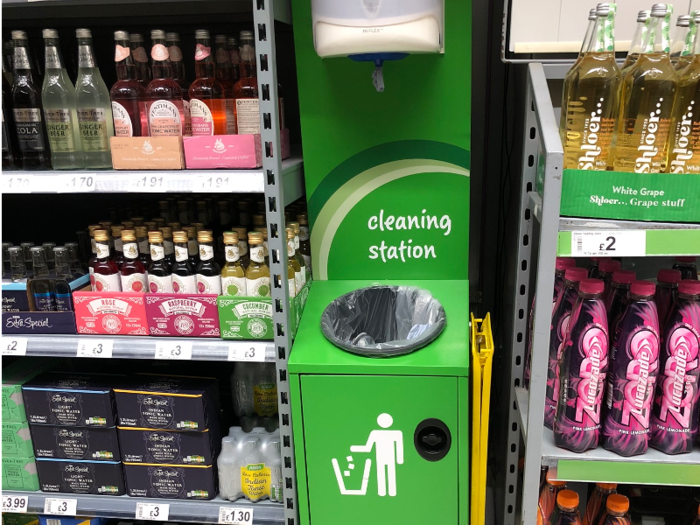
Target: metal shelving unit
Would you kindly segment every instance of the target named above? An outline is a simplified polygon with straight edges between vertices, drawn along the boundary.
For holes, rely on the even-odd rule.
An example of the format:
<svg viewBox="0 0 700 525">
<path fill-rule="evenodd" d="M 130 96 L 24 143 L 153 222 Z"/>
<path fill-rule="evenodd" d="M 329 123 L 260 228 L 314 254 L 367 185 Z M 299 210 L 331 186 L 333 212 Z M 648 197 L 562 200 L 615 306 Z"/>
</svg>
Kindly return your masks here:
<svg viewBox="0 0 700 525">
<path fill-rule="evenodd" d="M 78 345 L 87 342 L 111 340 L 111 358 L 155 359 L 160 348 L 171 348 L 179 343 L 191 348 L 191 360 L 222 361 L 242 361 L 263 360 L 276 363 L 284 490 L 284 503 L 212 500 L 208 502 L 103 496 L 3 491 L 3 496 L 28 496 L 27 512 L 45 513 L 44 501 L 51 496 L 77 500 L 77 515 L 127 519 L 135 519 L 137 505 L 141 503 L 170 504 L 169 521 L 200 523 L 231 523 L 230 518 L 221 517 L 221 507 L 253 509 L 253 523 L 295 525 L 298 521 L 296 481 L 287 364 L 292 344 L 288 289 L 286 285 L 287 259 L 284 206 L 304 195 L 303 168 L 299 154 L 282 162 L 279 129 L 277 67 L 275 41 L 275 22 L 291 23 L 290 0 L 158 0 L 154 2 L 101 0 L 2 0 L 3 18 L 7 24 L 38 19 L 77 19 L 133 16 L 162 18 L 168 15 L 198 14 L 225 14 L 252 21 L 255 29 L 263 152 L 263 167 L 257 170 L 188 170 L 154 171 L 7 172 L 2 174 L 5 193 L 161 193 L 172 192 L 263 193 L 266 207 L 272 291 L 274 342 L 224 341 L 215 339 L 93 336 L 22 336 L 2 337 L 24 340 L 26 351 L 21 355 L 78 357 Z M 123 10 L 127 4 L 139 5 L 138 11 Z M 171 11 L 162 13 L 164 4 L 169 4 Z M 251 348 L 257 357 L 250 357 Z M 13 187 L 7 187 L 13 178 Z"/>
<path fill-rule="evenodd" d="M 544 405 L 552 304 L 548 300 L 534 303 L 530 390 L 522 388 L 525 359 L 528 346 L 528 316 L 533 295 L 545 298 L 553 293 L 556 256 L 589 257 L 578 240 L 583 236 L 604 233 L 612 235 L 634 235 L 636 256 L 698 255 L 700 251 L 700 224 L 658 223 L 593 219 L 560 218 L 560 209 L 563 168 L 563 149 L 548 86 L 546 70 L 542 64 L 529 64 L 527 82 L 517 260 L 514 284 L 515 295 L 512 321 L 506 471 L 504 493 L 503 524 L 514 525 L 517 519 L 518 495 L 522 493 L 520 521 L 524 525 L 535 525 L 541 467 L 546 466 L 556 470 L 557 478 L 575 482 L 606 482 L 700 486 L 700 451 L 696 448 L 691 454 L 671 456 L 652 450 L 641 456 L 623 458 L 600 447 L 581 455 L 554 446 L 553 433 L 544 427 Z M 525 472 L 521 483 L 518 470 L 521 436 L 525 444 Z M 542 195 L 535 191 L 538 167 L 544 166 L 544 187 Z M 538 233 L 539 241 L 536 257 L 532 244 Z"/>
</svg>

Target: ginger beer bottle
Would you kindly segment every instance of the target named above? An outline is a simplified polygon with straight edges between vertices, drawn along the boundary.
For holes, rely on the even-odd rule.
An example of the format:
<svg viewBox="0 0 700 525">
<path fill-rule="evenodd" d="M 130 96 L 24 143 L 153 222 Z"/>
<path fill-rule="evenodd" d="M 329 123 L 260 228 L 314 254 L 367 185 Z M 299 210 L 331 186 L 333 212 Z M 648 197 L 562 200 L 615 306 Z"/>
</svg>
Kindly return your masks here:
<svg viewBox="0 0 700 525">
<path fill-rule="evenodd" d="M 647 10 L 643 10 L 638 12 L 637 21 L 637 27 L 634 34 L 627 57 L 621 68 L 623 79 L 632 67 L 637 61 L 644 48 L 644 42 L 646 38 L 650 21 L 650 15 L 651 11 Z"/>
<path fill-rule="evenodd" d="M 669 34 L 671 17 L 673 9 L 670 4 L 655 4 L 652 9 L 650 23 L 645 43 L 645 52 L 641 54 L 637 62 L 630 70 L 623 81 L 617 130 L 617 142 L 613 159 L 613 168 L 618 171 L 642 173 L 660 173 L 666 170 L 666 151 L 675 96 L 678 85 L 678 77 L 671 63 L 669 54 L 670 44 Z"/>
<path fill-rule="evenodd" d="M 588 170 L 606 170 L 609 153 L 614 131 L 614 120 L 618 110 L 618 96 L 621 79 L 621 73 L 615 61 L 614 46 L 614 19 L 616 11 L 616 4 L 599 4 L 596 10 L 596 19 L 593 36 L 584 55 L 564 81 L 564 105 L 561 118 L 560 131 L 565 150 L 565 168 Z"/>
</svg>

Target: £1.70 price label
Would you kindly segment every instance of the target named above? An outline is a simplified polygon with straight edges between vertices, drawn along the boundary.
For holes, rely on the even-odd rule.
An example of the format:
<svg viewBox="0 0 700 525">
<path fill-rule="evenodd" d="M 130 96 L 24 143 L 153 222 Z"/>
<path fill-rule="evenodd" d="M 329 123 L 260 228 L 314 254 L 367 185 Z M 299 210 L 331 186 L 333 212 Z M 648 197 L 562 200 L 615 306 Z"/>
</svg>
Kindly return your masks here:
<svg viewBox="0 0 700 525">
<path fill-rule="evenodd" d="M 26 513 L 28 505 L 28 496 L 8 496 L 2 495 L 2 512 L 13 513 Z"/>
<path fill-rule="evenodd" d="M 229 346 L 229 350 L 228 361 L 245 362 L 266 362 L 266 353 L 267 343 L 257 343 L 247 342 L 245 343 L 234 343 Z"/>
<path fill-rule="evenodd" d="M 610 231 L 572 231 L 571 236 L 571 256 L 576 257 L 630 257 L 646 255 L 646 230 L 612 230 Z"/>
<path fill-rule="evenodd" d="M 57 192 L 81 193 L 94 192 L 96 189 L 96 185 L 95 176 L 90 174 L 83 174 L 79 175 L 66 175 L 57 180 L 60 182 L 57 188 Z"/>
<path fill-rule="evenodd" d="M 254 512 L 252 508 L 222 506 L 219 509 L 219 518 L 218 523 L 224 525 L 252 525 L 253 521 L 253 514 Z"/>
<path fill-rule="evenodd" d="M 26 355 L 27 345 L 27 338 L 23 337 L 14 337 L 6 336 L 2 338 L 2 355 L 11 356 L 22 356 Z"/>
<path fill-rule="evenodd" d="M 114 341 L 110 339 L 98 339 L 86 338 L 85 340 L 81 340 L 78 345 L 77 357 L 98 358 L 112 358 L 113 346 Z"/>
<path fill-rule="evenodd" d="M 44 514 L 74 516 L 77 514 L 77 499 L 51 498 L 46 498 L 44 506 Z"/>
<path fill-rule="evenodd" d="M 136 503 L 136 512 L 135 516 L 137 520 L 166 521 L 169 519 L 169 504 L 161 503 L 156 504 L 148 503 Z"/>
</svg>

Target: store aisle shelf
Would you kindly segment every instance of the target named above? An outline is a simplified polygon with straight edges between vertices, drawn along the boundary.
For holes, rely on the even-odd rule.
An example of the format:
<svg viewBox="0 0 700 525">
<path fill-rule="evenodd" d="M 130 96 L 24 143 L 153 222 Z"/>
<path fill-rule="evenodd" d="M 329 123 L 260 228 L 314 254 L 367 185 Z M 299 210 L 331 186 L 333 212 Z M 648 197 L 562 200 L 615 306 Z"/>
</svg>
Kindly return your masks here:
<svg viewBox="0 0 700 525">
<path fill-rule="evenodd" d="M 284 508 L 282 504 L 265 501 L 254 503 L 244 500 L 230 502 L 217 497 L 210 501 L 185 501 L 170 499 L 134 498 L 127 496 L 112 496 L 68 494 L 12 491 L 2 491 L 3 497 L 28 496 L 27 512 L 37 514 L 44 514 L 45 499 L 50 498 L 77 499 L 77 515 L 82 516 L 112 518 L 126 520 L 135 520 L 137 504 L 154 504 L 158 505 L 169 504 L 168 522 L 205 523 L 219 523 L 220 507 L 234 507 L 253 511 L 253 525 L 284 524 Z"/>
</svg>

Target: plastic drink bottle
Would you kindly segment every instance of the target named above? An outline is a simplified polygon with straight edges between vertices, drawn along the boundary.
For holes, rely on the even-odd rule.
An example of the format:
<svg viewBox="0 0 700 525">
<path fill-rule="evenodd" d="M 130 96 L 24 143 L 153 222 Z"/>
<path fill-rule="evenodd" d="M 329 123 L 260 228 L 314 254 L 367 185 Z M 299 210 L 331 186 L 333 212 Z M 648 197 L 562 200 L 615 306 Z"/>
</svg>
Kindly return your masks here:
<svg viewBox="0 0 700 525">
<path fill-rule="evenodd" d="M 696 518 L 692 523 L 691 525 L 700 525 L 700 505 L 698 508 L 698 514 Z"/>
<path fill-rule="evenodd" d="M 659 315 L 659 324 L 662 330 L 665 328 L 665 324 L 670 311 L 674 304 L 678 294 L 678 286 L 682 279 L 680 271 L 671 269 L 660 269 L 657 275 L 657 283 L 655 299 Z"/>
<path fill-rule="evenodd" d="M 595 490 L 590 500 L 589 500 L 583 521 L 583 525 L 598 525 L 602 516 L 605 512 L 607 499 L 612 495 L 616 493 L 617 484 L 611 483 L 597 483 Z"/>
<path fill-rule="evenodd" d="M 676 261 L 672 267 L 672 268 L 681 272 L 682 279 L 691 279 L 698 280 L 698 275 L 696 261 L 696 257 L 676 257 Z"/>
<path fill-rule="evenodd" d="M 538 505 L 537 521 L 537 525 L 543 525 L 548 523 L 549 518 L 556 506 L 557 495 L 562 491 L 566 489 L 566 482 L 551 479 L 552 473 L 547 471 L 546 479 L 546 483 L 540 494 Z"/>
<path fill-rule="evenodd" d="M 560 293 L 555 305 L 552 317 L 549 353 L 544 425 L 552 430 L 556 410 L 559 388 L 559 363 L 567 333 L 571 314 L 578 295 L 579 282 L 587 278 L 587 270 L 574 267 L 566 270 L 564 286 Z"/>
<path fill-rule="evenodd" d="M 612 281 L 614 272 L 621 269 L 621 262 L 615 259 L 605 258 L 601 258 L 599 261 L 599 275 L 597 278 L 603 280 L 605 286 L 604 291 L 604 297 L 607 305 L 607 299 L 611 289 Z"/>
<path fill-rule="evenodd" d="M 631 520 L 628 513 L 629 507 L 629 501 L 627 497 L 619 494 L 614 494 L 607 498 L 606 507 L 606 511 L 599 525 L 631 525 Z"/>
<path fill-rule="evenodd" d="M 618 270 L 613 273 L 611 289 L 606 302 L 606 309 L 608 313 L 608 322 L 609 332 L 614 334 L 620 318 L 624 312 L 629 301 L 630 287 L 632 282 L 636 281 L 636 272 L 629 270 Z"/>
<path fill-rule="evenodd" d="M 557 496 L 557 506 L 547 523 L 549 525 L 582 525 L 582 520 L 577 508 L 579 504 L 579 497 L 577 493 L 571 490 L 562 490 Z"/>
<path fill-rule="evenodd" d="M 699 384 L 700 378 L 700 358 L 698 352 L 700 344 L 700 281 L 684 280 L 679 284 L 679 295 L 670 313 L 663 332 L 663 349 L 660 354 L 660 368 L 651 420 L 651 446 L 667 454 L 677 454 L 691 452 L 698 429 L 700 414 Z"/>
<path fill-rule="evenodd" d="M 591 263 L 589 267 L 589 272 L 588 277 L 591 278 L 599 278 L 599 264 L 600 258 L 598 257 L 590 257 Z"/>
<path fill-rule="evenodd" d="M 608 409 L 603 428 L 603 439 L 605 448 L 623 456 L 631 456 L 645 453 L 648 448 L 650 414 L 652 406 L 659 361 L 660 335 L 656 305 L 654 301 L 655 285 L 647 281 L 635 281 L 631 286 L 631 295 L 629 303 L 614 335 L 607 381 L 606 401 Z"/>
<path fill-rule="evenodd" d="M 607 315 L 602 298 L 604 287 L 603 281 L 596 279 L 585 279 L 579 283 L 579 295 L 572 312 L 565 344 L 559 366 L 560 385 L 554 427 L 554 440 L 556 445 L 579 453 L 597 447 L 600 435 L 602 398 L 608 365 L 608 336 Z"/>
</svg>

